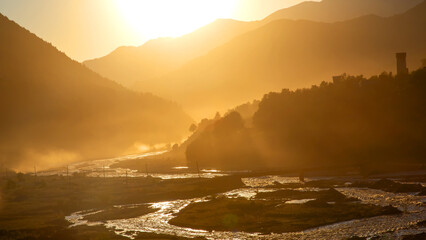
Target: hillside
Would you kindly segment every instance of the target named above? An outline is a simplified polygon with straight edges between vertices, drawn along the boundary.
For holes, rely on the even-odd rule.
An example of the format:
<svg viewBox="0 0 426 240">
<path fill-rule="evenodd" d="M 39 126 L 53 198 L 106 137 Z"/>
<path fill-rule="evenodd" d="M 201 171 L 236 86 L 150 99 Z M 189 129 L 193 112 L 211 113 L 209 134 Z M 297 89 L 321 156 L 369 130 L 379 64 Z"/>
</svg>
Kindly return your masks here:
<svg viewBox="0 0 426 240">
<path fill-rule="evenodd" d="M 380 16 L 389 16 L 401 13 L 422 1 L 420 0 L 328 0 L 320 2 L 307 2 L 281 10 L 258 22 L 244 22 L 227 19 L 220 19 L 189 34 L 176 38 L 162 38 L 150 41 L 138 47 L 120 47 L 111 53 L 101 58 L 85 61 L 86 66 L 106 77 L 133 89 L 144 91 L 151 91 L 157 79 L 170 72 L 179 68 L 188 62 L 207 53 L 240 35 L 263 26 L 272 21 L 280 19 L 299 19 L 317 21 L 326 21 L 330 22 L 348 20 L 368 14 L 374 14 Z"/>
<path fill-rule="evenodd" d="M 0 133 L 0 160 L 6 167 L 24 170 L 32 169 L 34 164 L 41 168 L 76 160 L 112 156 L 134 150 L 138 144 L 153 144 L 181 140 L 192 121 L 177 105 L 152 95 L 133 92 L 91 71 L 79 63 L 72 60 L 52 46 L 0 14 Z"/>
<path fill-rule="evenodd" d="M 228 19 L 219 19 L 212 23 L 203 27 L 192 33 L 176 38 L 162 38 L 150 41 L 138 47 L 121 47 L 104 57 L 83 62 L 84 65 L 97 72 L 124 85 L 132 88 L 137 84 L 139 88 L 147 89 L 151 89 L 151 83 L 144 80 L 159 77 L 173 70 L 177 69 L 190 60 L 203 55 L 215 47 L 222 45 L 236 36 L 253 29 L 258 26 L 258 22 L 244 22 Z"/>
<path fill-rule="evenodd" d="M 422 68 L 408 75 L 396 76 L 386 73 L 367 78 L 360 76 L 342 76 L 340 80 L 332 82 L 323 82 L 310 88 L 300 89 L 294 91 L 285 89 L 279 92 L 272 92 L 265 95 L 259 104 L 259 108 L 252 118 L 253 124 L 247 124 L 237 112 L 232 112 L 198 131 L 184 147 L 189 166 L 211 169 L 244 170 L 251 169 L 311 169 L 321 167 L 351 166 L 359 168 L 365 174 L 387 170 L 402 170 L 398 166 L 411 165 L 416 169 L 425 164 L 426 148 L 426 68 Z"/>
<path fill-rule="evenodd" d="M 322 22 L 332 22 L 343 21 L 363 16 L 372 14 L 384 17 L 388 17 L 405 12 L 423 1 L 424 0 L 351 0 L 323 0 L 319 2 L 306 1 L 292 7 L 280 10 L 265 18 L 264 21 L 269 22 L 281 19 L 302 20 L 306 20 Z"/>
<path fill-rule="evenodd" d="M 335 23 L 321 23 L 306 21 L 278 20 L 238 37 L 205 55 L 190 62 L 181 68 L 155 81 L 159 84 L 153 91 L 183 104 L 184 108 L 197 118 L 209 115 L 216 111 L 223 111 L 231 107 L 255 98 L 260 98 L 264 93 L 285 88 L 292 88 L 307 87 L 321 80 L 327 80 L 332 76 L 344 73 L 370 75 L 382 71 L 395 71 L 395 53 L 403 51 L 408 53 L 408 64 L 410 69 L 417 68 L 420 64 L 421 59 L 426 58 L 426 30 L 420 26 L 426 25 L 426 2 L 422 4 L 401 15 L 385 18 L 374 16 L 367 16 L 348 21 Z"/>
</svg>

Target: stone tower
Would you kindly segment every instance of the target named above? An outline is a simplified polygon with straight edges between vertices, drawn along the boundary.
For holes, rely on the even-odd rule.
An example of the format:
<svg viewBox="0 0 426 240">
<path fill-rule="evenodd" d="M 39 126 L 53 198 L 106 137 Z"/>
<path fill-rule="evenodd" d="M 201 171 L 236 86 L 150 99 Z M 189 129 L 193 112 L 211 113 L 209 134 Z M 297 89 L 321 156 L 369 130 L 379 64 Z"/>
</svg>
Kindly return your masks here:
<svg viewBox="0 0 426 240">
<path fill-rule="evenodd" d="M 404 52 L 402 53 L 396 53 L 397 63 L 397 75 L 404 75 L 408 74 L 408 70 L 406 62 L 406 53 Z"/>
</svg>

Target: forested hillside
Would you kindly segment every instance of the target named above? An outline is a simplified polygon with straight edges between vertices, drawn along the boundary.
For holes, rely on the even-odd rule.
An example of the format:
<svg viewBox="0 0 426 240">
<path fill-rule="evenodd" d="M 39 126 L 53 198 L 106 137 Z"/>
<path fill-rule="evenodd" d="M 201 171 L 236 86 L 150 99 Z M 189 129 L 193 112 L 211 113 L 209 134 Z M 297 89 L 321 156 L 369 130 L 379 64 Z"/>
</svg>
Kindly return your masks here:
<svg viewBox="0 0 426 240">
<path fill-rule="evenodd" d="M 274 92 L 265 95 L 259 105 L 259 109 L 253 117 L 254 127 L 247 127 L 237 112 L 231 113 L 204 130 L 187 148 L 187 159 L 191 167 L 197 162 L 202 167 L 208 167 L 237 170 L 270 168 L 309 168 L 331 166 L 382 166 L 395 164 L 426 163 L 426 67 L 405 76 L 394 76 L 386 72 L 368 79 L 361 76 L 343 76 L 333 82 L 323 82 L 308 89 L 291 90 L 285 89 L 280 92 Z"/>
<path fill-rule="evenodd" d="M 152 95 L 132 92 L 112 81 L 102 77 L 77 62 L 73 61 L 54 47 L 0 14 L 0 133 L 0 158 L 4 165 L 11 168 L 32 169 L 35 163 L 41 168 L 76 160 L 112 156 L 134 150 L 138 144 L 153 144 L 180 140 L 184 137 L 191 122 L 190 117 L 184 113 L 180 107 L 173 103 Z"/>
</svg>

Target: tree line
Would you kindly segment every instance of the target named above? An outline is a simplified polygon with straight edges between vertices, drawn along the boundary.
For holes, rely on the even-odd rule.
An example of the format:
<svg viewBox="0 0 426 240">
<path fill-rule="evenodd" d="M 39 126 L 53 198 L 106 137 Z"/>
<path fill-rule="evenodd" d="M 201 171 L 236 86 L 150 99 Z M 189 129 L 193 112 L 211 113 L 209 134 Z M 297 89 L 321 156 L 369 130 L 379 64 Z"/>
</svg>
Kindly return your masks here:
<svg viewBox="0 0 426 240">
<path fill-rule="evenodd" d="M 387 72 L 371 77 L 342 75 L 333 82 L 323 82 L 310 88 L 294 90 L 284 89 L 280 93 L 274 92 L 265 95 L 259 104 L 259 108 L 251 119 L 245 120 L 235 111 L 212 123 L 194 140 L 188 145 L 186 154 L 189 165 L 193 167 L 195 163 L 207 168 L 218 168 L 232 170 L 297 167 L 357 166 L 362 167 L 376 165 L 415 163 L 424 163 L 426 155 L 426 67 L 404 76 L 395 76 Z"/>
</svg>

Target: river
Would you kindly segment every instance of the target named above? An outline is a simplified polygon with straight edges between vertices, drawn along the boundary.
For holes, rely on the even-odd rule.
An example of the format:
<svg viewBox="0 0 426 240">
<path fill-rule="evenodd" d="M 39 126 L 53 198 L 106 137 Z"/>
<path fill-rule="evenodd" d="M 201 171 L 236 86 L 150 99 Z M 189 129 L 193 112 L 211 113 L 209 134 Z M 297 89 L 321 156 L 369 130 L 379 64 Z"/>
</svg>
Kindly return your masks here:
<svg viewBox="0 0 426 240">
<path fill-rule="evenodd" d="M 103 222 L 89 222 L 84 220 L 84 216 L 96 213 L 100 210 L 87 210 L 76 212 L 65 218 L 71 223 L 71 227 L 82 225 L 92 226 L 97 225 L 103 225 L 117 234 L 132 239 L 136 237 L 138 233 L 153 233 L 184 237 L 204 237 L 208 239 L 244 239 L 248 240 L 255 239 L 328 239 L 343 239 L 355 236 L 364 237 L 384 236 L 393 239 L 398 239 L 403 235 L 426 232 L 426 228 L 415 225 L 419 222 L 426 220 L 425 204 L 426 200 L 425 196 L 417 196 L 413 193 L 409 194 L 396 194 L 373 189 L 344 187 L 336 189 L 348 197 L 358 198 L 363 203 L 385 206 L 390 205 L 397 207 L 405 213 L 397 215 L 381 216 L 370 218 L 347 221 L 299 232 L 263 235 L 254 233 L 236 232 L 208 231 L 178 227 L 168 223 L 178 212 L 190 204 L 197 202 L 208 201 L 207 197 L 191 199 L 151 203 L 152 208 L 159 209 L 155 212 L 135 218 L 115 220 Z M 252 198 L 257 192 L 278 190 L 266 186 L 276 181 L 281 183 L 298 182 L 297 178 L 277 176 L 268 176 L 242 179 L 246 187 L 221 194 L 228 197 L 239 197 Z M 114 206 L 120 208 L 134 207 L 134 205 Z M 306 190 L 316 190 L 311 188 Z"/>
</svg>

